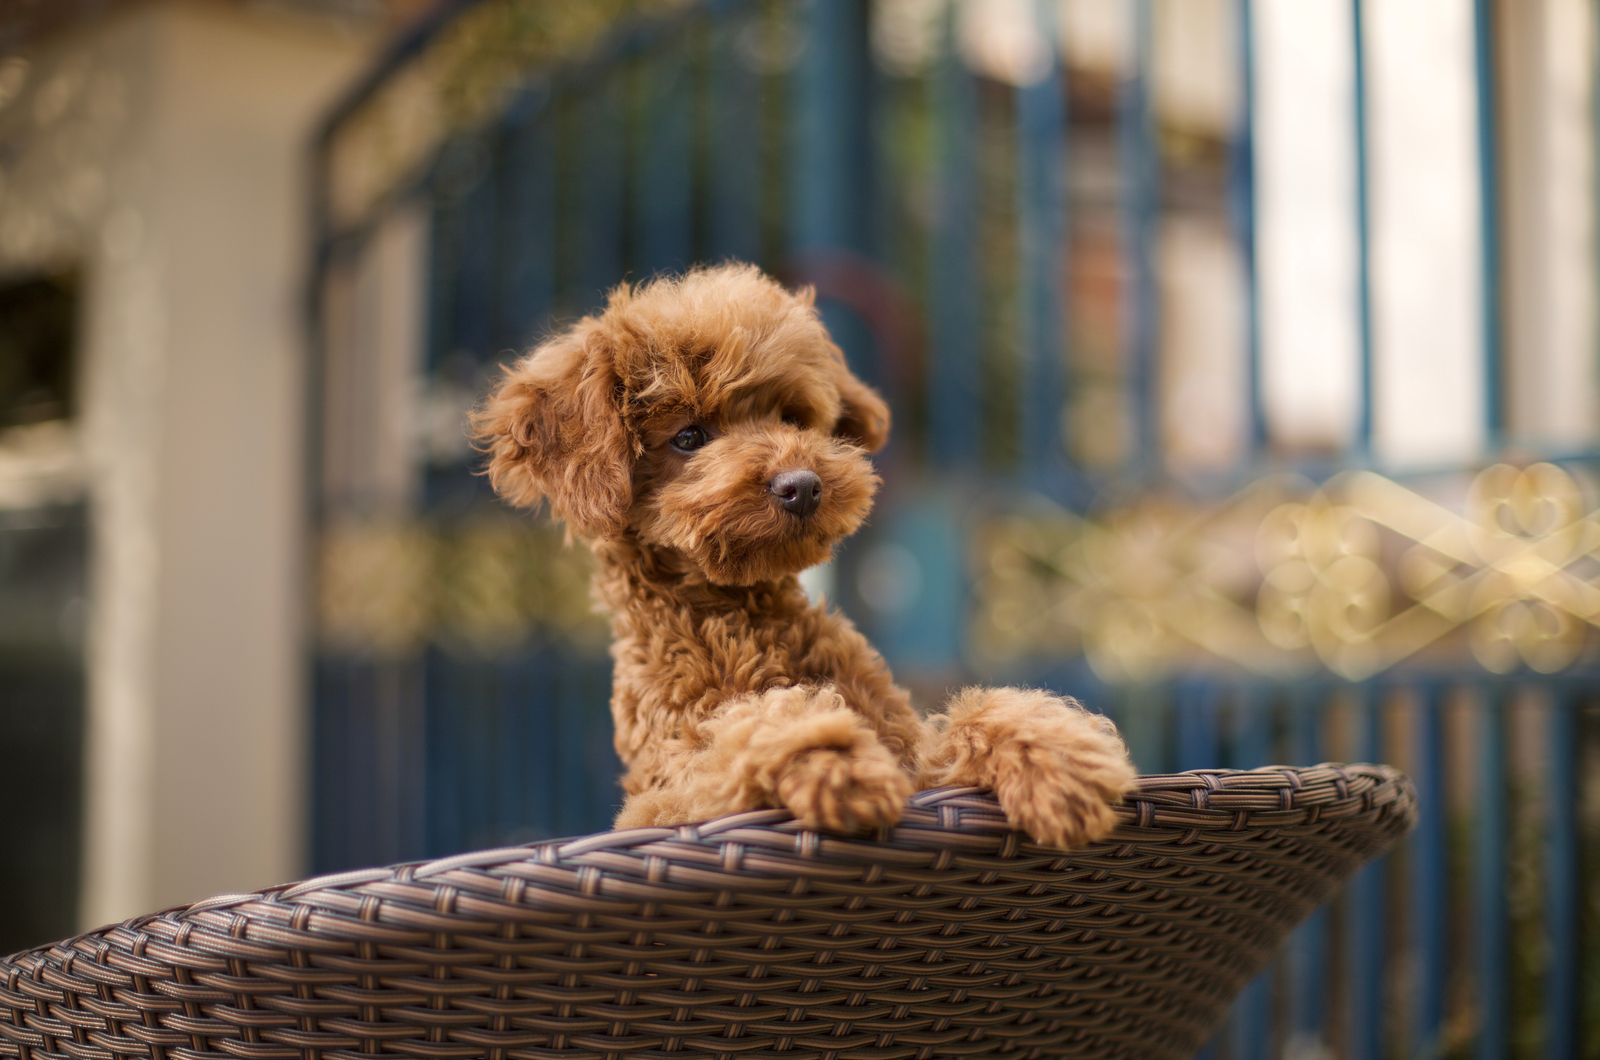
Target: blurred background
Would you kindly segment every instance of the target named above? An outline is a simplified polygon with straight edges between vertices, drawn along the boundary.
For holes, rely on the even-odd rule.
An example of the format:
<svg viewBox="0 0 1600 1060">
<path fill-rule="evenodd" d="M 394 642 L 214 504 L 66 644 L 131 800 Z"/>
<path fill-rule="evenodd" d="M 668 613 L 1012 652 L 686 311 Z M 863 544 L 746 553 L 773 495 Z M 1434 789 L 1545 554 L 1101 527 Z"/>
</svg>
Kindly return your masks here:
<svg viewBox="0 0 1600 1060">
<path fill-rule="evenodd" d="M 462 417 L 500 364 L 625 280 L 736 256 L 816 291 L 853 368 L 888 396 L 897 418 L 873 521 L 805 582 L 857 620 L 927 708 L 965 681 L 1047 684 L 1117 718 L 1144 771 L 1379 759 L 1409 770 L 1425 800 L 1418 832 L 1306 925 L 1274 968 L 1247 989 L 1209 1055 L 1233 1057 L 1600 1057 L 1600 371 L 1594 0 L 41 0 L 0 0 L 0 793 L 0 952 L 179 902 L 323 872 L 606 828 L 617 802 L 604 622 L 589 611 L 587 556 L 549 526 L 501 507 L 476 475 Z"/>
</svg>

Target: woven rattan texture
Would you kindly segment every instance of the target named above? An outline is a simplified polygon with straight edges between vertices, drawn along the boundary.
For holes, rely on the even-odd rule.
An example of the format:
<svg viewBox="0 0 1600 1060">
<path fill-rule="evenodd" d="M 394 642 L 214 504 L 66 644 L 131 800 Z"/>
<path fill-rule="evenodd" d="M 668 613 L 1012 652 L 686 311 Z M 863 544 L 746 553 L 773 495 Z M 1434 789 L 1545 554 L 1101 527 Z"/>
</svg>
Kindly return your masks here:
<svg viewBox="0 0 1600 1060">
<path fill-rule="evenodd" d="M 1265 964 L 1287 931 L 1365 861 L 1385 850 L 1415 819 L 1415 793 L 1406 778 L 1382 766 L 1325 766 L 1143 777 L 1111 839 L 1068 855 L 1035 847 L 1007 829 L 991 797 L 965 788 L 920 793 L 893 834 L 868 842 L 805 832 L 776 810 L 748 813 L 682 829 L 641 829 L 328 877 L 155 914 L 0 960 L 0 1058 L 344 1059 L 379 1057 L 599 1058 L 603 1057 L 892 1058 L 978 1056 L 1132 1058 L 1187 1057 L 1206 1038 L 1238 988 Z"/>
</svg>

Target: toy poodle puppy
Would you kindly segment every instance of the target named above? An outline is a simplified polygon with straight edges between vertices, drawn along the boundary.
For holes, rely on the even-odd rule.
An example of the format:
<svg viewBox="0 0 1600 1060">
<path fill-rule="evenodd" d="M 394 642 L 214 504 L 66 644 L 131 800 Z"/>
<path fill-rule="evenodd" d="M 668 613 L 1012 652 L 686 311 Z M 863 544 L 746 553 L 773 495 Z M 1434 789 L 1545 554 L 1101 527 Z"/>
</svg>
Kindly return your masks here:
<svg viewBox="0 0 1600 1060">
<path fill-rule="evenodd" d="M 877 394 L 852 375 L 819 319 L 810 290 L 790 293 L 751 265 L 728 264 L 614 289 L 603 312 L 585 317 L 508 367 L 472 420 L 493 487 L 511 504 L 532 508 L 543 500 L 597 556 L 596 595 L 613 616 L 615 745 L 627 770 L 617 827 L 672 825 L 760 807 L 784 807 L 808 827 L 843 832 L 871 831 L 895 823 L 913 790 L 950 784 L 991 788 L 1012 825 L 1043 844 L 1064 849 L 1100 838 L 1115 824 L 1112 809 L 1135 777 L 1125 749 L 1110 721 L 1043 690 L 973 688 L 955 695 L 941 715 L 922 719 L 879 655 L 844 616 L 808 602 L 796 575 L 829 558 L 833 545 L 860 527 L 879 483 L 867 455 L 885 444 L 890 412 Z"/>
</svg>

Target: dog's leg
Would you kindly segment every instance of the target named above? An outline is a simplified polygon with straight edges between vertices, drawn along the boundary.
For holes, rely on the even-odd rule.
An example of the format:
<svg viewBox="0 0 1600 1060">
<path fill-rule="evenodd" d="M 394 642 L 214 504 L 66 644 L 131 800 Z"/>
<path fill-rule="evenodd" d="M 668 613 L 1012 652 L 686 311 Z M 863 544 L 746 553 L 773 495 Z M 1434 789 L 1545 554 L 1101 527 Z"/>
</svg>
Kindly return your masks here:
<svg viewBox="0 0 1600 1060">
<path fill-rule="evenodd" d="M 911 779 L 863 718 L 831 687 L 801 686 L 740 697 L 721 706 L 700 726 L 695 749 L 671 758 L 658 782 L 628 798 L 616 822 L 618 828 L 684 823 L 760 807 L 785 807 L 808 827 L 854 834 L 897 822 L 913 789 Z"/>
<path fill-rule="evenodd" d="M 920 787 L 977 786 L 993 790 L 1010 822 L 1042 844 L 1062 848 L 1079 846 L 1105 836 L 1116 824 L 1111 806 L 1131 788 L 1135 775 L 1125 747 L 1110 720 L 1085 710 L 1076 701 L 1036 690 L 972 688 L 953 696 L 943 717 L 931 719 L 939 727 L 921 764 Z"/>
</svg>

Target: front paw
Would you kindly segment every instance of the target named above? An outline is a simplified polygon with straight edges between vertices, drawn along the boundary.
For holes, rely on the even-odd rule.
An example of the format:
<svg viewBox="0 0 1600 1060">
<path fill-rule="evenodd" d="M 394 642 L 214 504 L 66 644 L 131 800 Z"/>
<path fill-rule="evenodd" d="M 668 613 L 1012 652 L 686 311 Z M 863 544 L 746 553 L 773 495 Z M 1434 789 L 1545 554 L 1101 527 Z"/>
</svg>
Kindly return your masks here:
<svg viewBox="0 0 1600 1060">
<path fill-rule="evenodd" d="M 859 834 L 897 823 L 913 790 L 911 782 L 895 760 L 875 739 L 867 743 L 847 748 L 820 747 L 807 750 L 787 764 L 777 777 L 776 793 L 780 802 L 807 828 Z"/>
<path fill-rule="evenodd" d="M 951 701 L 947 723 L 924 767 L 923 780 L 928 786 L 971 785 L 992 789 L 1011 824 L 1042 844 L 1063 849 L 1086 845 L 1107 835 L 1117 825 L 1113 807 L 1131 788 L 1136 775 L 1125 747 L 1109 719 L 1088 712 L 1074 702 L 1039 690 L 1007 689 L 968 689 Z"/>
</svg>

